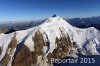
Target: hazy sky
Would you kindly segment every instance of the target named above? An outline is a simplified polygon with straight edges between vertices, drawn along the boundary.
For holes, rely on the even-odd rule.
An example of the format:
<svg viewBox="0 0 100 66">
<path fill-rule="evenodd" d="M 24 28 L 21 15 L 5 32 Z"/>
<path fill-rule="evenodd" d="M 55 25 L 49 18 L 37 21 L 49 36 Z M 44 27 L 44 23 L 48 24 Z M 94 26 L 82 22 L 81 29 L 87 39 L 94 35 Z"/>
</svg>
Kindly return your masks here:
<svg viewBox="0 0 100 66">
<path fill-rule="evenodd" d="M 44 19 L 44 18 L 52 16 L 54 14 L 56 14 L 62 17 L 66 18 L 81 17 L 99 16 L 100 16 L 100 0 L 0 0 L 0 21 L 9 21 L 24 20 L 33 20 Z"/>
</svg>

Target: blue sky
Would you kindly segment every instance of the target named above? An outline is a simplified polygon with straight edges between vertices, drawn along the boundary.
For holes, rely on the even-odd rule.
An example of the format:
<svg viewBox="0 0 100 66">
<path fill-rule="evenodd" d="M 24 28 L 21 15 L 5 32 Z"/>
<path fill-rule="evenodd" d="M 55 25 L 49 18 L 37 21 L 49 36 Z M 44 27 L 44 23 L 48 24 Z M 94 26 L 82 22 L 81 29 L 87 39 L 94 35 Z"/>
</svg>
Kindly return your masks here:
<svg viewBox="0 0 100 66">
<path fill-rule="evenodd" d="M 54 14 L 56 14 L 64 18 L 68 18 L 81 17 L 99 16 L 100 16 L 100 0 L 0 0 L 0 21 L 9 21 L 24 20 L 35 20 L 44 19 L 53 15 Z"/>
</svg>

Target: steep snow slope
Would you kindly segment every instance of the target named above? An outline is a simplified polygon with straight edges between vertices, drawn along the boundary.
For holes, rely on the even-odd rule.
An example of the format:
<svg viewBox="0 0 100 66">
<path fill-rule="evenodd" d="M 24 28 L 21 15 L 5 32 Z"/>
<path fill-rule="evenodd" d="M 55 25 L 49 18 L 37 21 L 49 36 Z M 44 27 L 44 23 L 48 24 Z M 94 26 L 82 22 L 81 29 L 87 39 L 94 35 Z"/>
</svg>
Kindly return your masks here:
<svg viewBox="0 0 100 66">
<path fill-rule="evenodd" d="M 9 34 L 7 35 L 2 33 L 1 35 L 0 33 L 0 46 L 2 51 L 0 52 L 2 52 L 0 56 L 0 60 L 3 58 L 6 52 L 7 48 L 13 37 L 14 33 Z"/>
<path fill-rule="evenodd" d="M 44 42 L 43 48 L 41 49 L 44 54 L 43 54 L 46 59 L 49 53 L 53 53 L 56 48 L 58 48 L 59 45 L 58 45 L 60 42 L 63 46 L 64 45 L 64 41 L 62 40 L 57 44 L 56 39 L 60 39 L 64 37 L 66 37 L 65 39 L 69 37 L 71 39 L 68 39 L 69 43 L 71 40 L 71 44 L 72 45 L 74 41 L 77 46 L 77 49 L 76 47 L 74 48 L 71 46 L 69 48 L 69 50 L 75 50 L 75 53 L 79 53 L 78 49 L 79 51 L 80 49 L 81 54 L 86 55 L 98 55 L 99 53 L 100 52 L 96 50 L 99 49 L 100 43 L 100 31 L 97 30 L 93 27 L 88 28 L 84 29 L 81 29 L 74 27 L 64 20 L 58 16 L 56 17 L 51 17 L 47 19 L 41 24 L 35 27 L 25 30 L 18 31 L 8 34 L 0 34 L 0 46 L 2 49 L 0 56 L 0 59 L 1 63 L 4 57 L 7 53 L 10 54 L 7 52 L 12 52 L 7 50 L 9 50 L 8 46 L 10 45 L 12 40 L 15 39 L 18 41 L 16 43 L 17 45 L 14 50 L 10 56 L 10 60 L 8 60 L 8 64 L 6 65 L 11 66 L 13 62 L 13 60 L 15 60 L 16 55 L 19 53 L 22 47 L 22 45 L 24 45 L 28 47 L 30 51 L 35 52 L 36 52 L 36 43 L 39 43 L 33 40 L 37 40 L 40 39 L 40 45 L 42 40 L 43 41 L 42 45 Z M 72 54 L 67 54 L 65 53 L 66 56 L 72 56 L 70 55 Z M 40 63 L 42 62 L 38 59 L 37 62 Z M 36 39 L 34 37 L 40 37 Z M 40 57 L 42 56 L 38 56 L 38 58 Z M 75 56 L 75 55 L 71 55 L 73 56 Z M 74 49 L 76 48 L 76 50 Z M 41 38 L 42 37 L 44 38 Z M 48 44 L 45 44 L 46 43 Z"/>
</svg>

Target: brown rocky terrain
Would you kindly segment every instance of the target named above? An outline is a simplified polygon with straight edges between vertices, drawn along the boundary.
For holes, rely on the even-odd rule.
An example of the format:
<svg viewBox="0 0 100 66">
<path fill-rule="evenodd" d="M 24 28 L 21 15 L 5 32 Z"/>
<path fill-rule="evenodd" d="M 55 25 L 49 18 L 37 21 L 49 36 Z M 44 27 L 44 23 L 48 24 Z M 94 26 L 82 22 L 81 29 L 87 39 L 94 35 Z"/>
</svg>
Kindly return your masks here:
<svg viewBox="0 0 100 66">
<path fill-rule="evenodd" d="M 30 39 L 33 39 L 34 43 L 34 51 L 30 51 L 28 47 L 24 44 L 23 45 L 20 50 L 17 54 L 15 58 L 14 60 L 13 58 L 12 66 L 36 66 L 38 62 L 38 56 L 39 56 L 43 57 L 40 59 L 41 61 L 46 60 L 44 58 L 44 54 L 45 54 L 42 49 L 43 49 L 43 46 L 48 46 L 48 42 L 45 42 L 42 34 L 39 30 L 35 32 L 35 36 L 32 38 Z M 74 49 L 77 47 L 73 45 L 77 45 L 73 42 L 73 44 L 70 40 L 69 36 L 67 34 L 67 38 L 61 30 L 61 32 L 62 34 L 60 38 L 58 38 L 56 37 L 55 41 L 55 45 L 57 45 L 57 47 L 53 50 L 52 54 L 51 52 L 48 53 L 47 58 L 48 59 L 47 63 L 50 64 L 51 60 L 51 58 L 57 58 L 55 59 L 59 58 L 63 58 L 76 51 Z M 1 62 L 2 64 L 2 66 L 6 66 L 8 63 L 11 57 L 10 55 L 12 55 L 12 53 L 17 46 L 17 40 L 15 39 L 16 35 L 15 33 L 15 36 L 10 43 L 8 47 L 8 50 L 5 56 Z"/>
</svg>

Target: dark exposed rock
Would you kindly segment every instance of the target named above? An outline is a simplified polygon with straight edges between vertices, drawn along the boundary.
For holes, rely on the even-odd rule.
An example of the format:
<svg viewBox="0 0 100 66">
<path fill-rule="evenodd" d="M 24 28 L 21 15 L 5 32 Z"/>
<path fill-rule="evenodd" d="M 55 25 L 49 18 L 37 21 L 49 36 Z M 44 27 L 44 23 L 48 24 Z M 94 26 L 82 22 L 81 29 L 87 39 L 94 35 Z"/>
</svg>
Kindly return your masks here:
<svg viewBox="0 0 100 66">
<path fill-rule="evenodd" d="M 55 14 L 51 17 L 56 17 L 56 14 Z"/>
<path fill-rule="evenodd" d="M 8 34 L 16 31 L 17 30 L 11 29 L 4 34 Z"/>
<path fill-rule="evenodd" d="M 30 52 L 29 48 L 27 46 L 23 45 L 21 49 L 18 54 L 17 54 L 15 59 L 13 63 L 12 62 L 12 66 L 31 66 L 33 63 L 34 65 L 35 66 L 35 64 L 37 61 L 37 57 L 34 52 Z"/>
</svg>

